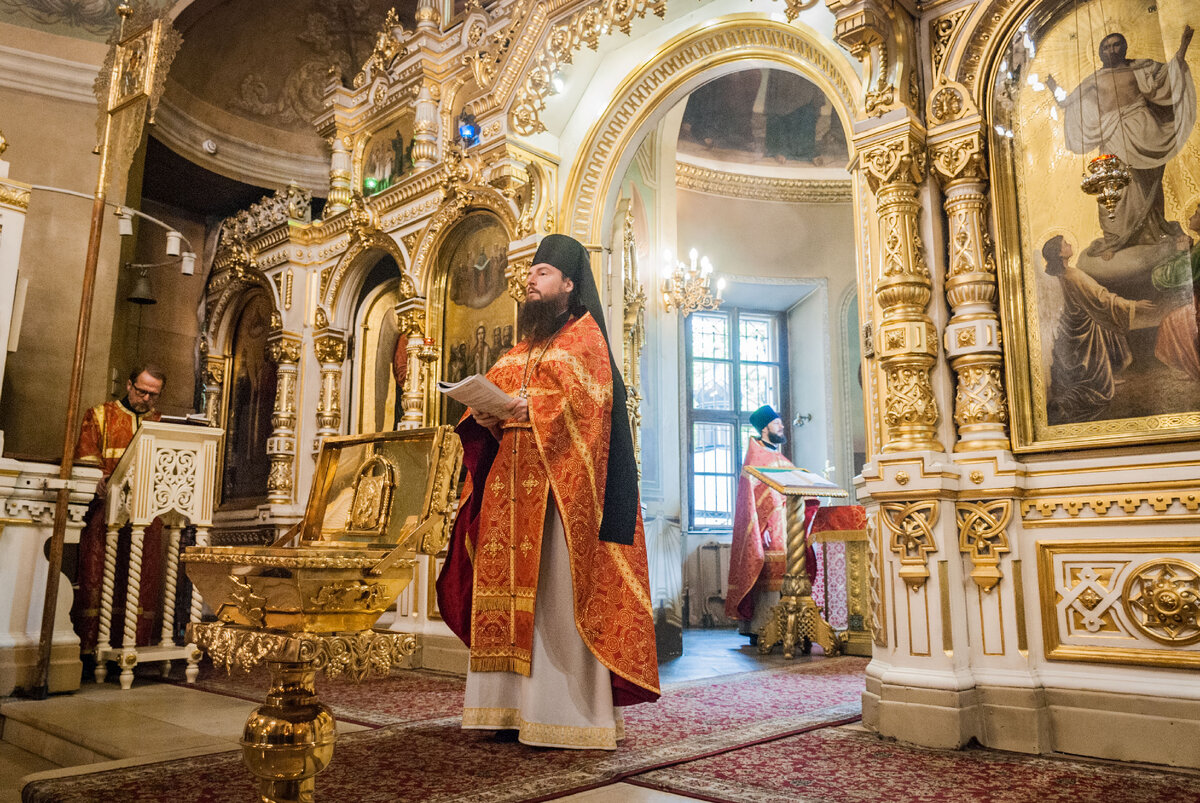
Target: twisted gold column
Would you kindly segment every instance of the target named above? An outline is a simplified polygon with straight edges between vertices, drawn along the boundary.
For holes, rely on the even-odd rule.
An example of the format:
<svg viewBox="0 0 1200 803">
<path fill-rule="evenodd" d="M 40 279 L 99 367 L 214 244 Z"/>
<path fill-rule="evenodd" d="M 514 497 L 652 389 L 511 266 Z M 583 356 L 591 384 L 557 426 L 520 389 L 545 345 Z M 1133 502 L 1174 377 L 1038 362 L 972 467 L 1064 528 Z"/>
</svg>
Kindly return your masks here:
<svg viewBox="0 0 1200 803">
<path fill-rule="evenodd" d="M 840 654 L 842 647 L 842 640 L 823 617 L 811 596 L 812 590 L 806 569 L 808 544 L 804 496 L 788 494 L 787 500 L 786 570 L 782 582 L 780 600 L 772 610 L 768 622 L 758 635 L 758 649 L 761 654 L 769 653 L 776 643 L 782 642 L 784 658 L 793 659 L 797 641 L 804 641 L 803 650 L 807 654 L 812 641 L 820 644 L 828 656 Z"/>
<path fill-rule="evenodd" d="M 1007 426 L 1008 412 L 1003 383 L 999 320 L 996 308 L 997 291 L 996 272 L 986 221 L 987 199 L 986 162 L 982 135 L 977 129 L 931 145 L 932 168 L 945 189 L 944 207 L 949 221 L 949 260 L 945 292 L 953 314 L 945 332 L 945 346 L 950 363 L 957 376 L 955 422 L 959 433 L 955 451 L 1010 448 Z"/>
<path fill-rule="evenodd" d="M 277 364 L 277 382 L 275 402 L 271 420 L 273 429 L 266 448 L 270 464 L 267 502 L 274 504 L 285 504 L 292 501 L 294 489 L 293 476 L 293 466 L 296 452 L 295 437 L 296 414 L 295 401 L 295 391 L 301 347 L 300 337 L 289 333 L 279 332 L 270 336 L 267 347 L 267 357 Z"/>
<path fill-rule="evenodd" d="M 901 132 L 862 147 L 861 167 L 876 198 L 879 227 L 880 260 L 874 295 L 883 313 L 875 348 L 887 382 L 883 417 L 888 429 L 883 452 L 922 450 L 943 451 L 935 430 L 940 416 L 929 376 L 937 354 L 937 334 L 927 311 L 933 288 L 919 229 L 920 204 L 917 191 L 925 176 L 926 152 L 922 141 L 907 125 Z"/>
</svg>

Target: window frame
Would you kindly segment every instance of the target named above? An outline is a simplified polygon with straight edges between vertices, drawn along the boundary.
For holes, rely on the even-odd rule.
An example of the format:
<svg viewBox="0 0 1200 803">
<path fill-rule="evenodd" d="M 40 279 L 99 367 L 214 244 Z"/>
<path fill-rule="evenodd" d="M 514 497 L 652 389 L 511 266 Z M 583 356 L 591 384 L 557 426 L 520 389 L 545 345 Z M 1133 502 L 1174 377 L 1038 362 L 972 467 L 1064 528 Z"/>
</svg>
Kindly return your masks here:
<svg viewBox="0 0 1200 803">
<path fill-rule="evenodd" d="M 732 411 L 696 409 L 694 405 L 694 364 L 692 316 L 687 316 L 683 322 L 686 416 L 686 461 L 685 484 L 687 500 L 686 532 L 732 533 L 732 522 L 728 526 L 696 524 L 696 514 L 694 432 L 696 423 L 732 424 L 734 428 L 733 449 L 733 487 L 731 497 L 731 517 L 736 503 L 736 489 L 747 443 L 741 439 L 743 427 L 749 427 L 750 411 L 741 411 L 742 395 L 742 366 L 744 362 L 753 365 L 776 365 L 779 371 L 780 405 L 777 410 L 790 431 L 790 375 L 788 358 L 787 313 L 774 311 L 724 305 L 716 310 L 705 310 L 703 314 L 728 316 L 731 334 L 730 359 L 712 361 L 729 363 L 732 374 Z M 740 323 L 743 316 L 772 319 L 777 348 L 776 359 L 770 362 L 742 361 L 740 353 Z M 791 459 L 790 441 L 782 447 L 783 454 Z"/>
</svg>

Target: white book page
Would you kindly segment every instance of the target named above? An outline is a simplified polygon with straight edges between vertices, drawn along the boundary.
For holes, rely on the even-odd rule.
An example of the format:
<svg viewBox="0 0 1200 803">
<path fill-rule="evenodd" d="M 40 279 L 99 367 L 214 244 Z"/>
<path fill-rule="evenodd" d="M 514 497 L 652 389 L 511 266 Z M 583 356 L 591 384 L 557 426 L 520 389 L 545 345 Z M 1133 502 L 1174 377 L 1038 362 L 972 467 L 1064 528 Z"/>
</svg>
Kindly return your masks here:
<svg viewBox="0 0 1200 803">
<path fill-rule="evenodd" d="M 509 407 L 515 399 L 481 374 L 476 374 L 456 383 L 438 382 L 437 386 L 438 390 L 465 405 L 475 411 L 487 414 L 502 419 L 508 419 L 512 414 Z"/>
</svg>

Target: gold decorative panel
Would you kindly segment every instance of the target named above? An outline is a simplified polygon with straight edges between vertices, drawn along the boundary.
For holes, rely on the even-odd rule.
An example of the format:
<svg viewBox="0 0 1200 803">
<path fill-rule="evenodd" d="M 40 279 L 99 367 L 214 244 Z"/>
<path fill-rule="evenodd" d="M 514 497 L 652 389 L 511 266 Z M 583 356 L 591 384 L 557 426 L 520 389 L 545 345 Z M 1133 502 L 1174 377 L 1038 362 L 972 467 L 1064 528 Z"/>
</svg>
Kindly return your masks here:
<svg viewBox="0 0 1200 803">
<path fill-rule="evenodd" d="M 1041 541 L 1037 543 L 1042 608 L 1044 647 L 1047 659 L 1179 667 L 1200 667 L 1200 539 L 1148 540 Z"/>
<path fill-rule="evenodd" d="M 890 534 L 888 545 L 900 560 L 901 566 L 898 574 L 912 590 L 919 589 L 929 577 L 928 554 L 937 551 L 937 543 L 933 529 L 938 519 L 938 503 L 934 500 L 913 502 L 885 503 L 880 506 L 882 520 Z"/>
<path fill-rule="evenodd" d="M 956 515 L 959 532 L 960 550 L 971 558 L 973 566 L 970 577 L 984 591 L 990 591 L 1002 577 L 999 565 L 1001 555 L 1010 551 L 1007 528 L 1012 515 L 1012 500 L 1001 500 L 970 502 L 966 501 L 956 503 Z"/>
</svg>

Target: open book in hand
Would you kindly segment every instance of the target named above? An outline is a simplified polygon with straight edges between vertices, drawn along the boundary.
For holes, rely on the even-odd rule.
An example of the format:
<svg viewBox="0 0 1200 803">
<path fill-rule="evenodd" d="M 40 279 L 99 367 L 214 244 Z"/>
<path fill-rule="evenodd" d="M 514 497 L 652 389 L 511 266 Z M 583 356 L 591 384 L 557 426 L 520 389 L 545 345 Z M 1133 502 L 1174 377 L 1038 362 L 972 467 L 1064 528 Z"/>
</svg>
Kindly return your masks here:
<svg viewBox="0 0 1200 803">
<path fill-rule="evenodd" d="M 512 413 L 509 407 L 515 399 L 481 374 L 475 374 L 455 383 L 440 381 L 436 384 L 438 390 L 475 411 L 494 416 L 500 419 L 509 419 Z"/>
</svg>

